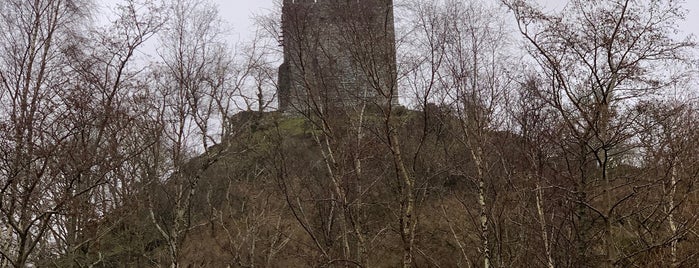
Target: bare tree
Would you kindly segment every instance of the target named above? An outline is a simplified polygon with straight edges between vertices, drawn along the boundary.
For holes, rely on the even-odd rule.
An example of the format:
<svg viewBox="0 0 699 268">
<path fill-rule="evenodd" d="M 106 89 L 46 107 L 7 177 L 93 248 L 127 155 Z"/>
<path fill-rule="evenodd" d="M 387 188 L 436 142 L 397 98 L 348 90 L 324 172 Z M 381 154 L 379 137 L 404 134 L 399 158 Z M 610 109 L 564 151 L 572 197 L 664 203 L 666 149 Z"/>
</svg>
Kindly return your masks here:
<svg viewBox="0 0 699 268">
<path fill-rule="evenodd" d="M 326 264 L 341 264 L 364 267 L 374 265 L 376 261 L 384 263 L 389 260 L 372 260 L 370 249 L 377 238 L 382 237 L 389 226 L 370 226 L 367 210 L 374 209 L 384 211 L 371 194 L 378 192 L 385 174 L 370 173 L 378 164 L 393 170 L 390 184 L 401 194 L 392 197 L 392 208 L 399 216 L 395 221 L 402 246 L 404 266 L 413 263 L 413 243 L 416 224 L 413 176 L 409 174 L 398 137 L 400 121 L 396 119 L 398 106 L 393 29 L 393 16 L 390 1 L 372 1 L 368 3 L 347 3 L 325 2 L 316 4 L 290 1 L 285 1 L 282 19 L 282 28 L 285 62 L 280 68 L 280 107 L 286 111 L 302 115 L 312 126 L 311 135 L 323 164 L 324 179 L 320 179 L 322 187 L 312 192 L 312 202 L 302 203 L 292 199 L 299 194 L 291 174 L 281 172 L 280 183 L 294 215 L 316 247 Z M 383 158 L 381 152 L 390 153 L 392 160 L 388 162 L 367 163 L 366 159 Z M 309 207 L 319 207 L 320 215 L 308 215 Z M 322 224 L 313 224 L 317 216 Z M 360 10 L 354 14 L 346 10 Z M 339 246 L 332 243 L 339 238 Z M 367 149 L 373 145 L 378 147 L 372 150 Z"/>
<path fill-rule="evenodd" d="M 639 134 L 639 139 L 642 163 L 651 178 L 657 178 L 657 194 L 652 196 L 648 201 L 657 205 L 660 211 L 657 218 L 649 215 L 645 216 L 651 221 L 658 225 L 657 241 L 669 247 L 654 260 L 647 260 L 649 264 L 655 262 L 677 267 L 688 264 L 693 265 L 689 261 L 696 252 L 692 250 L 682 250 L 679 240 L 686 240 L 697 224 L 697 215 L 693 213 L 686 213 L 684 206 L 688 203 L 693 203 L 689 188 L 696 183 L 697 179 L 695 155 L 696 127 L 697 123 L 696 107 L 690 103 L 686 103 L 680 100 L 670 100 L 668 101 L 649 101 L 641 103 L 637 108 L 640 114 L 636 122 Z"/>
<path fill-rule="evenodd" d="M 474 175 L 464 169 L 451 171 L 472 179 L 477 191 L 474 201 L 478 204 L 478 229 L 480 244 L 479 249 L 483 267 L 490 267 L 494 261 L 491 252 L 493 247 L 492 236 L 489 230 L 492 224 L 489 214 L 493 205 L 488 203 L 490 199 L 487 190 L 493 182 L 492 161 L 487 154 L 489 150 L 493 133 L 503 121 L 503 115 L 498 115 L 502 110 L 505 97 L 504 93 L 509 84 L 505 71 L 504 59 L 507 43 L 502 22 L 495 13 L 485 11 L 493 8 L 475 2 L 459 3 L 452 1 L 432 1 L 428 2 L 416 1 L 412 4 L 414 10 L 417 28 L 416 36 L 421 36 L 416 43 L 424 50 L 421 61 L 425 67 L 417 68 L 411 77 L 422 77 L 421 86 L 414 91 L 421 93 L 421 103 L 436 102 L 443 107 L 448 107 L 453 111 L 452 119 L 445 116 L 444 121 L 457 120 L 459 128 L 450 130 L 468 153 L 469 160 L 473 161 Z M 468 263 L 470 259 L 462 245 L 468 244 L 455 234 L 456 243 L 462 246 L 463 257 Z M 458 199 L 470 204 L 463 196 Z"/>
<path fill-rule="evenodd" d="M 287 197 L 287 203 L 293 214 L 321 255 L 320 263 L 354 263 L 361 266 L 366 265 L 366 246 L 355 206 L 361 205 L 352 201 L 348 187 L 350 179 L 359 181 L 362 172 L 346 166 L 340 157 L 348 148 L 343 140 L 346 134 L 341 122 L 349 111 L 332 102 L 333 96 L 337 96 L 339 89 L 333 79 L 341 74 L 327 63 L 340 56 L 332 54 L 331 50 L 335 48 L 337 25 L 330 23 L 327 28 L 317 27 L 321 13 L 332 13 L 332 5 L 327 4 L 316 7 L 307 4 L 285 1 L 283 6 L 282 27 L 285 62 L 280 69 L 280 86 L 294 87 L 294 92 L 279 92 L 290 98 L 280 98 L 280 106 L 290 107 L 310 122 L 317 131 L 312 132 L 314 142 L 319 150 L 320 159 L 323 163 L 321 187 L 315 187 L 309 192 L 312 202 L 302 203 L 291 198 L 302 195 L 285 172 L 281 172 L 278 180 L 283 192 Z M 313 207 L 318 209 L 317 215 L 309 215 L 304 212 Z M 338 247 L 331 242 L 338 236 L 340 241 Z M 335 39 L 325 40 L 323 35 L 331 36 Z M 350 243 L 352 236 L 358 243 Z M 314 224 L 315 220 L 320 218 L 320 224 Z M 360 145 L 362 140 L 356 140 Z M 281 162 L 281 167 L 287 164 Z"/>
<path fill-rule="evenodd" d="M 157 15 L 142 16 L 133 0 L 119 7 L 120 16 L 110 29 L 124 36 L 117 36 L 95 32 L 85 19 L 93 7 L 84 1 L 13 1 L 2 8 L 2 26 L 9 30 L 4 32 L 3 61 L 0 72 L 3 82 L 2 101 L 8 105 L 1 112 L 8 117 L 3 124 L 3 149 L 7 158 L 3 158 L 3 198 L 2 203 L 3 219 L 14 231 L 2 253 L 13 266 L 40 265 L 40 262 L 59 254 L 67 256 L 80 249 L 86 249 L 89 241 L 95 238 L 82 231 L 121 204 L 124 188 L 132 182 L 124 180 L 121 172 L 129 158 L 140 153 L 148 143 L 137 143 L 129 150 L 120 143 L 128 137 L 132 114 L 127 109 L 136 109 L 127 103 L 131 102 L 129 85 L 135 81 L 129 65 L 138 49 L 159 25 Z M 38 250 L 43 255 L 39 258 L 32 257 Z"/>
<path fill-rule="evenodd" d="M 230 61 L 226 44 L 222 39 L 223 29 L 216 7 L 210 2 L 180 0 L 172 3 L 169 7 L 170 20 L 166 24 L 161 40 L 162 48 L 159 52 L 163 60 L 163 64 L 157 71 L 159 112 L 163 129 L 160 138 L 165 163 L 160 163 L 166 199 L 165 210 L 172 210 L 164 215 L 156 215 L 153 206 L 150 210 L 151 220 L 167 243 L 171 267 L 179 267 L 182 248 L 189 232 L 200 224 L 194 222 L 192 207 L 195 195 L 200 191 L 199 183 L 202 172 L 215 162 L 224 148 L 218 147 L 212 151 L 213 146 L 220 143 L 224 127 L 231 112 L 228 98 L 232 95 L 226 92 L 229 83 Z M 192 159 L 198 152 L 203 152 L 200 162 Z"/>
<path fill-rule="evenodd" d="M 279 57 L 278 42 L 276 32 L 271 33 L 266 30 L 261 30 L 265 27 L 275 28 L 275 25 L 268 25 L 272 22 L 267 16 L 259 16 L 256 18 L 259 29 L 255 33 L 253 38 L 240 45 L 241 47 L 239 53 L 235 53 L 235 57 L 232 71 L 233 89 L 228 97 L 238 110 L 255 110 L 261 112 L 268 111 L 273 105 L 277 97 L 278 79 L 278 60 L 274 60 Z"/>
<path fill-rule="evenodd" d="M 133 159 L 139 156 L 150 147 L 155 145 L 153 139 L 144 138 L 139 124 L 144 112 L 142 88 L 144 76 L 140 75 L 142 68 L 134 67 L 138 51 L 161 26 L 163 18 L 159 16 L 159 7 L 152 2 L 127 1 L 117 5 L 116 18 L 110 25 L 91 29 L 83 36 L 79 37 L 80 43 L 65 50 L 70 67 L 68 76 L 75 82 L 65 85 L 62 94 L 68 110 L 65 115 L 66 125 L 74 126 L 61 149 L 66 156 L 61 172 L 74 184 L 75 192 L 87 192 L 70 203 L 66 213 L 55 218 L 52 240 L 60 241 L 67 256 L 93 251 L 101 236 L 112 227 L 98 228 L 105 216 L 127 204 L 137 191 L 142 178 L 129 176 L 127 170 L 134 167 Z M 86 262 L 96 264 L 89 258 Z M 72 259 L 76 264 L 82 261 Z"/>
<path fill-rule="evenodd" d="M 666 0 L 572 0 L 563 8 L 548 14 L 532 0 L 501 0 L 513 14 L 528 54 L 512 48 L 500 7 L 473 1 L 384 0 L 362 1 L 283 1 L 281 16 L 259 18 L 255 39 L 231 49 L 226 42 L 226 30 L 212 1 L 178 0 L 168 4 L 153 0 L 127 0 L 116 6 L 114 21 L 104 26 L 87 19 L 95 7 L 87 0 L 8 0 L 0 3 L 0 194 L 0 267 L 59 266 L 95 267 L 121 265 L 274 267 L 279 265 L 334 267 L 430 266 L 501 267 L 697 267 L 699 176 L 697 106 L 684 90 L 689 84 L 692 39 L 677 40 L 672 31 L 685 14 L 681 2 Z M 155 38 L 156 63 L 143 53 Z M 285 62 L 276 70 L 279 55 Z"/>
<path fill-rule="evenodd" d="M 519 146 L 525 164 L 523 168 L 524 174 L 522 178 L 525 183 L 523 202 L 527 204 L 526 210 L 533 211 L 528 215 L 536 220 L 536 227 L 540 238 L 533 241 L 540 241 L 544 251 L 532 250 L 535 255 L 544 254 L 539 259 L 549 268 L 556 267 L 556 261 L 554 257 L 555 225 L 551 222 L 557 213 L 551 209 L 550 203 L 557 202 L 551 194 L 547 194 L 555 184 L 551 181 L 554 179 L 549 177 L 551 166 L 557 166 L 555 157 L 557 149 L 556 145 L 560 128 L 556 111 L 550 107 L 540 95 L 540 88 L 541 81 L 534 75 L 529 75 L 524 77 L 513 105 L 508 108 L 514 121 L 516 131 L 523 140 Z M 534 195 L 534 203 L 528 202 L 530 195 Z"/>
<path fill-rule="evenodd" d="M 614 171 L 623 166 L 625 156 L 629 149 L 628 144 L 634 134 L 629 127 L 635 113 L 625 108 L 633 101 L 663 89 L 677 80 L 677 76 L 660 73 L 666 64 L 683 63 L 688 57 L 687 50 L 695 45 L 690 39 L 676 41 L 670 34 L 675 29 L 675 22 L 682 19 L 684 15 L 681 4 L 674 1 L 614 1 L 571 1 L 562 12 L 551 15 L 544 13 L 529 1 L 504 1 L 514 13 L 521 33 L 527 42 L 530 53 L 548 79 L 548 84 L 544 92 L 546 101 L 557 110 L 565 126 L 564 137 L 560 146 L 565 152 L 565 159 L 570 164 L 565 176 L 571 181 L 570 197 L 577 207 L 572 213 L 575 219 L 569 224 L 576 236 L 569 239 L 577 243 L 575 265 L 592 264 L 592 258 L 599 256 L 602 260 L 598 265 L 611 268 L 624 260 L 626 248 L 618 243 L 621 234 L 617 231 L 621 220 L 635 211 L 621 211 L 622 207 L 640 200 L 638 190 L 644 185 L 639 181 L 624 182 Z"/>
<path fill-rule="evenodd" d="M 63 117 L 67 109 L 58 97 L 60 87 L 67 82 L 63 74 L 66 67 L 61 50 L 73 44 L 72 36 L 86 14 L 82 10 L 85 3 L 80 1 L 5 1 L 1 9 L 0 25 L 4 29 L 1 36 L 3 44 L 0 51 L 0 80 L 2 87 L 0 98 L 2 105 L 2 120 L 0 127 L 2 158 L 0 184 L 0 210 L 3 229 L 11 232 L 7 244 L 0 253 L 13 267 L 24 267 L 34 262 L 33 255 L 38 247 L 48 242 L 44 240 L 46 233 L 50 230 L 53 218 L 70 200 L 85 193 L 73 191 L 72 183 L 64 185 L 60 172 L 60 150 L 69 134 L 63 125 Z"/>
</svg>

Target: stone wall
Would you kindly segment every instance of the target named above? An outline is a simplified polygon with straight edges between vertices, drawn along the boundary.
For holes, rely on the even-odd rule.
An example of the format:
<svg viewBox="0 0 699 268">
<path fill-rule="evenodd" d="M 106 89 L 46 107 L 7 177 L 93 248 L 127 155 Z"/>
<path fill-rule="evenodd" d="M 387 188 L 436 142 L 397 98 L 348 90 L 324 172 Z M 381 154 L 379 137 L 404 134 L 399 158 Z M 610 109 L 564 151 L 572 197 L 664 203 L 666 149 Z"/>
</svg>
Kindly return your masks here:
<svg viewBox="0 0 699 268">
<path fill-rule="evenodd" d="M 333 107 L 353 106 L 363 102 L 373 105 L 385 105 L 390 101 L 396 104 L 398 99 L 396 82 L 395 39 L 392 0 L 285 0 L 283 4 L 282 23 L 284 61 L 279 70 L 279 109 L 283 111 L 303 111 L 311 108 L 326 109 Z"/>
</svg>

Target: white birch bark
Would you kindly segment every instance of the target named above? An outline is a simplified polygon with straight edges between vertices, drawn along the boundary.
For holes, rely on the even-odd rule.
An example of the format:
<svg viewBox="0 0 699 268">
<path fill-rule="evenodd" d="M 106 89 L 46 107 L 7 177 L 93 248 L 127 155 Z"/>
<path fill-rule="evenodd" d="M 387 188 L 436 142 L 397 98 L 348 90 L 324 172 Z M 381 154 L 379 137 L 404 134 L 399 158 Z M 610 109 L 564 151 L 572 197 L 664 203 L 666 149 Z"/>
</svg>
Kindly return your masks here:
<svg viewBox="0 0 699 268">
<path fill-rule="evenodd" d="M 555 268 L 555 265 L 552 256 L 551 248 L 546 227 L 546 220 L 545 213 L 543 207 L 543 190 L 537 184 L 535 192 L 537 212 L 539 220 L 541 230 L 541 234 L 546 256 L 547 264 L 547 268 Z"/>
<path fill-rule="evenodd" d="M 672 234 L 672 241 L 670 245 L 671 253 L 671 267 L 676 267 L 678 258 L 677 253 L 677 240 L 675 236 L 677 235 L 678 228 L 674 218 L 674 212 L 675 206 L 674 197 L 676 192 L 677 178 L 677 168 L 673 165 L 671 172 L 670 181 L 670 189 L 668 195 L 668 203 L 667 207 L 668 213 L 668 223 L 670 231 Z"/>
</svg>

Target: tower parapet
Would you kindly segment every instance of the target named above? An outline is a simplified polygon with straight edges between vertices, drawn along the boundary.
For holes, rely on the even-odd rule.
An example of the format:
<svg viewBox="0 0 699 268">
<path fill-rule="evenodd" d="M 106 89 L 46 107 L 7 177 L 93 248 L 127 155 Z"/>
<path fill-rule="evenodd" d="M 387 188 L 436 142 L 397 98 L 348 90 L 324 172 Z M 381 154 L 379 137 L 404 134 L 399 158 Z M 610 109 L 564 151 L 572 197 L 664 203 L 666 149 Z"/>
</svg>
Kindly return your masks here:
<svg viewBox="0 0 699 268">
<path fill-rule="evenodd" d="M 313 108 L 345 107 L 363 102 L 379 105 L 397 102 L 398 98 L 396 81 L 395 38 L 392 0 L 284 0 L 282 14 L 282 34 L 280 41 L 284 51 L 284 62 L 279 69 L 279 109 L 283 111 L 302 111 Z"/>
</svg>

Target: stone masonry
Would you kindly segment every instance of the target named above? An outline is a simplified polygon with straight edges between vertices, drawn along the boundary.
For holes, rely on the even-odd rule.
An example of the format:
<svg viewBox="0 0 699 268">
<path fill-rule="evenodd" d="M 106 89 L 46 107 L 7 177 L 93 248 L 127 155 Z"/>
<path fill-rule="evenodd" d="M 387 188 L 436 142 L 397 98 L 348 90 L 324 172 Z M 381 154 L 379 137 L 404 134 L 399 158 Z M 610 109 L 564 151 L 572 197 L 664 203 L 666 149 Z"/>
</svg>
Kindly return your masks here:
<svg viewBox="0 0 699 268">
<path fill-rule="evenodd" d="M 284 52 L 284 61 L 279 70 L 279 110 L 287 112 L 303 112 L 309 109 L 327 110 L 363 104 L 384 106 L 390 103 L 397 104 L 398 100 L 396 77 L 395 38 L 392 0 L 284 0 L 282 12 L 282 31 L 281 42 Z"/>
</svg>

